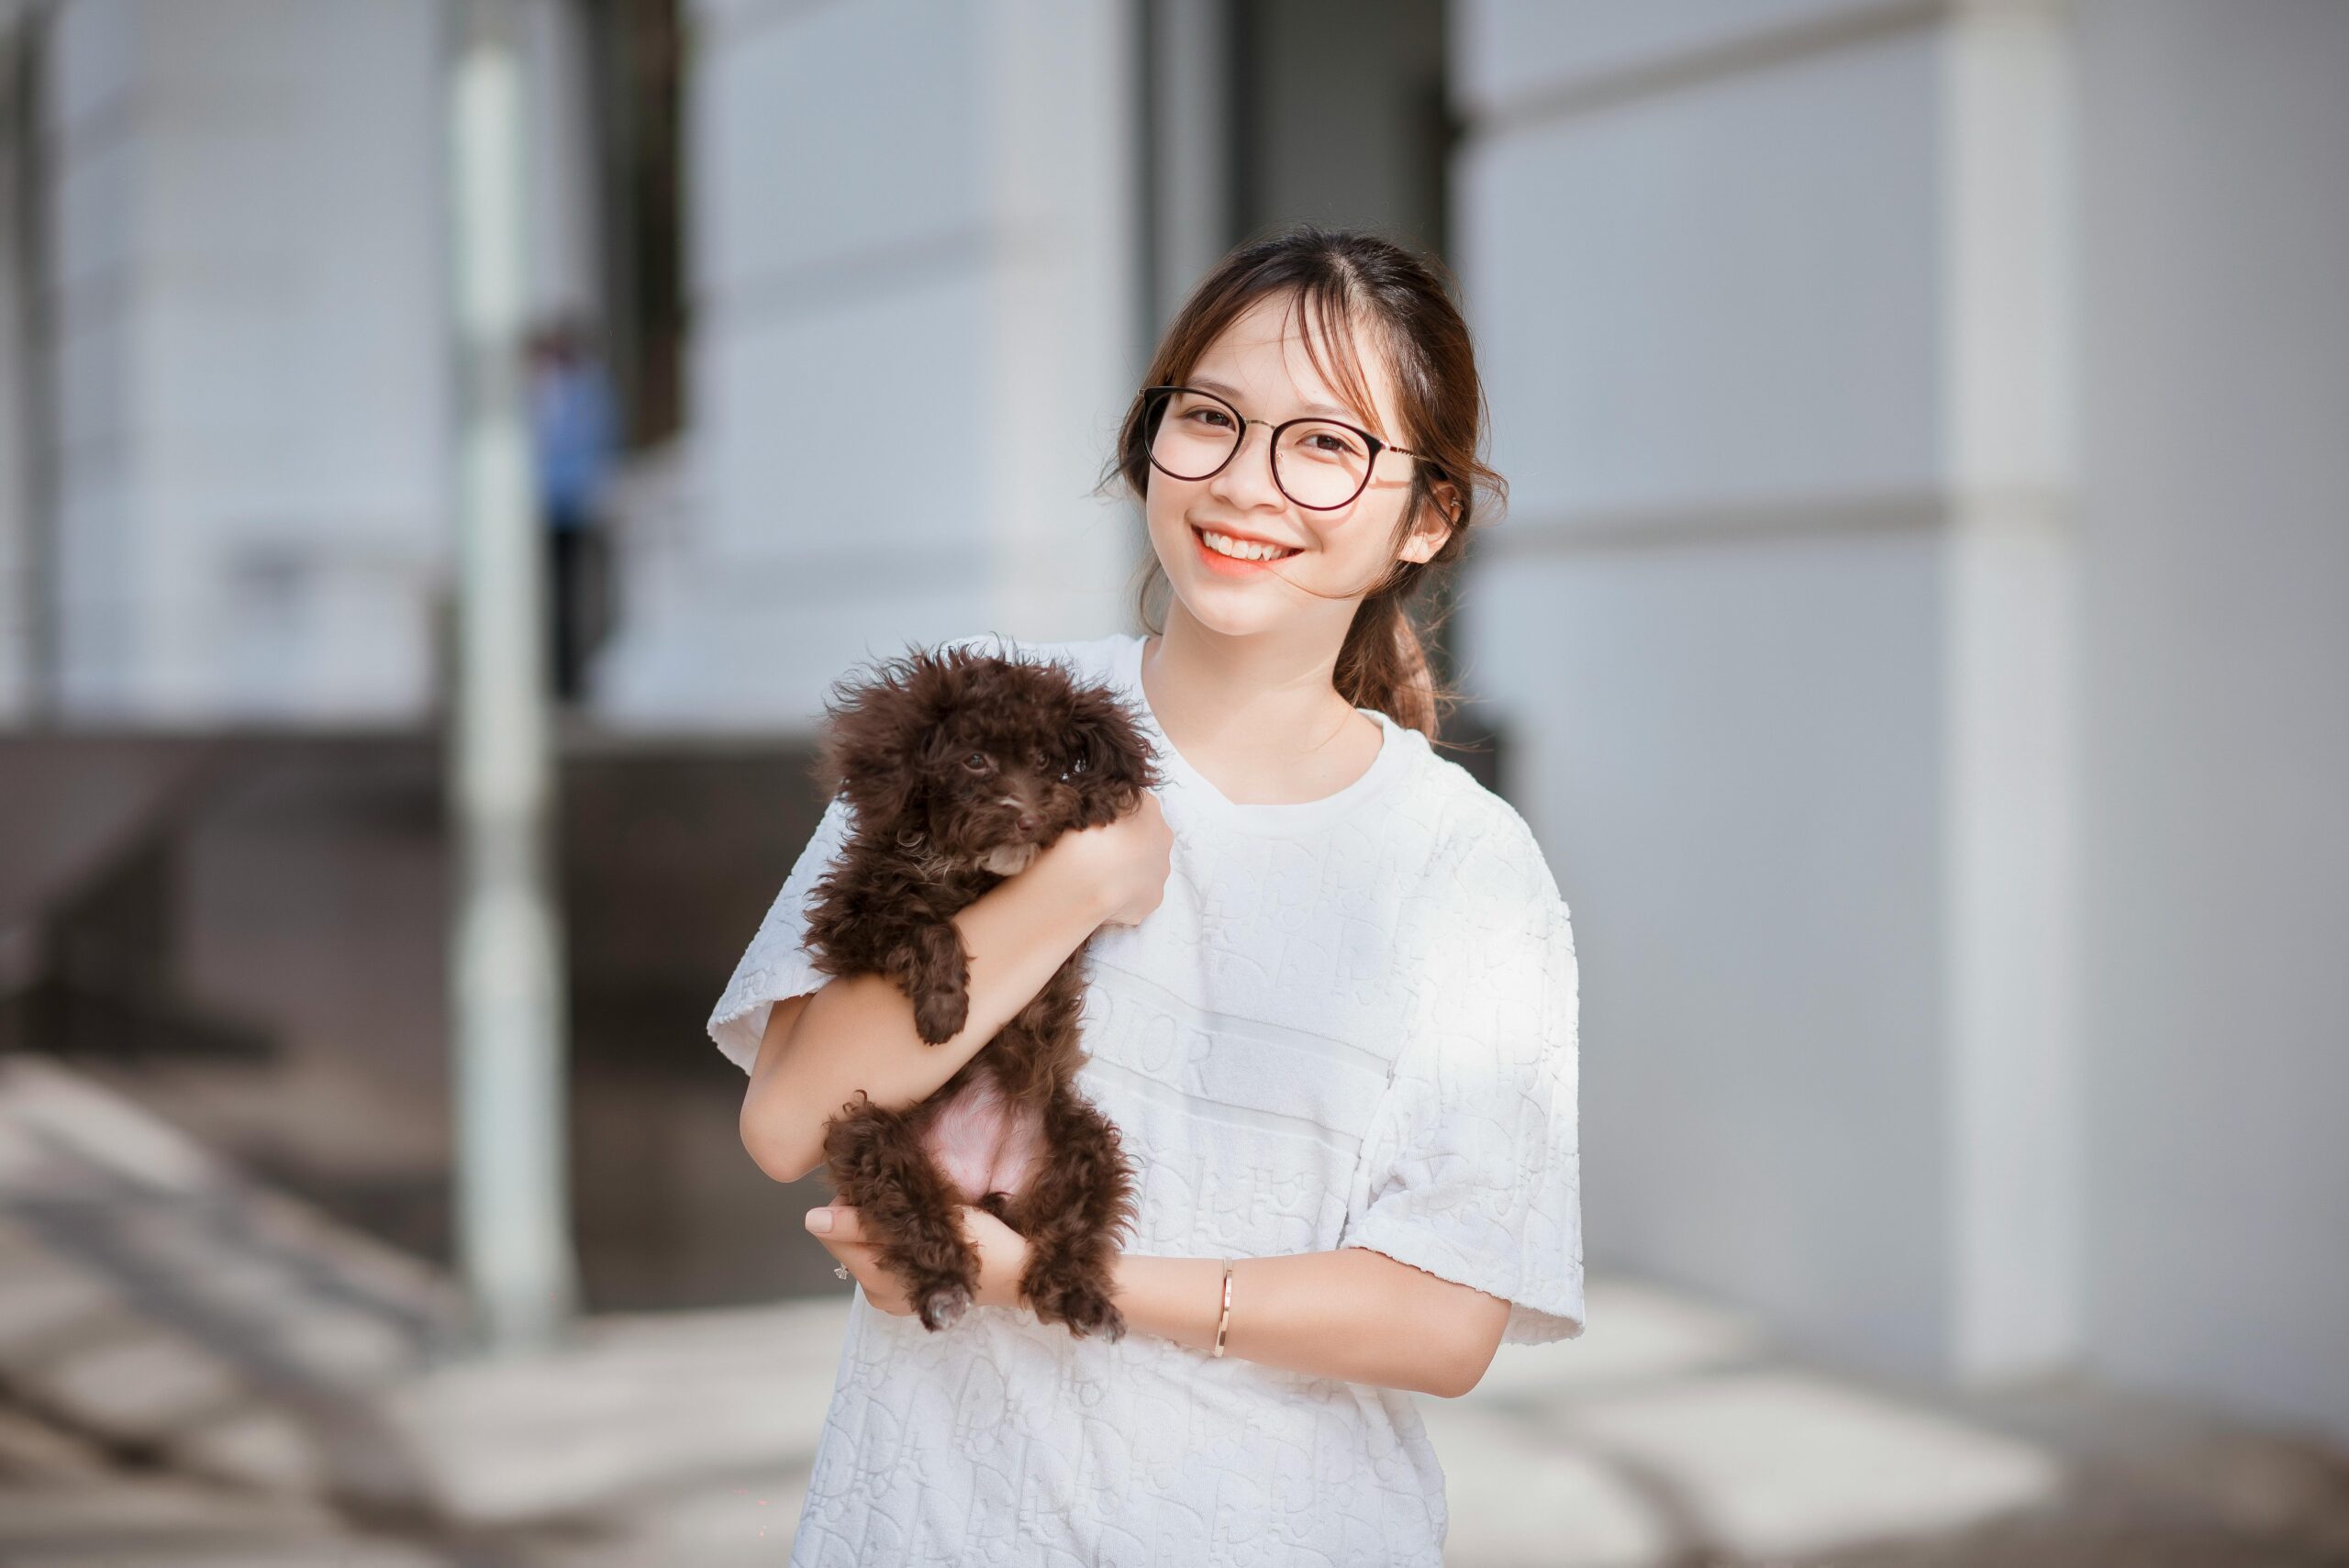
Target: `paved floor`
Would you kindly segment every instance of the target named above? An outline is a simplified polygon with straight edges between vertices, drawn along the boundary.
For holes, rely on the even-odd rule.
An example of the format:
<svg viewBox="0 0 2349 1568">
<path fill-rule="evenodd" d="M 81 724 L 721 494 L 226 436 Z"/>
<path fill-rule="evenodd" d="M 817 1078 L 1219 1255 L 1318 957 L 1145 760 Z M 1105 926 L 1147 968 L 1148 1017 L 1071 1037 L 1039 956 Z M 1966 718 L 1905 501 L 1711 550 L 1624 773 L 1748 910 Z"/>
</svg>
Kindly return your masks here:
<svg viewBox="0 0 2349 1568">
<path fill-rule="evenodd" d="M 559 1351 L 493 1364 L 451 1355 L 454 1301 L 432 1272 L 243 1180 L 170 1129 L 73 1074 L 22 1058 L 0 1062 L 0 1563 L 121 1567 L 727 1568 L 784 1560 L 832 1377 L 844 1296 L 744 1310 L 593 1319 Z M 2315 1440 L 2232 1428 L 2198 1413 L 2083 1385 L 2049 1385 L 1964 1401 L 1799 1366 L 1729 1315 L 1627 1281 L 1596 1281 L 1590 1333 L 1567 1346 L 1507 1347 L 1474 1395 L 1421 1404 L 1448 1476 L 1456 1567 L 1698 1568 L 1733 1564 L 1870 1568 L 2349 1564 L 2349 1457 Z"/>
</svg>

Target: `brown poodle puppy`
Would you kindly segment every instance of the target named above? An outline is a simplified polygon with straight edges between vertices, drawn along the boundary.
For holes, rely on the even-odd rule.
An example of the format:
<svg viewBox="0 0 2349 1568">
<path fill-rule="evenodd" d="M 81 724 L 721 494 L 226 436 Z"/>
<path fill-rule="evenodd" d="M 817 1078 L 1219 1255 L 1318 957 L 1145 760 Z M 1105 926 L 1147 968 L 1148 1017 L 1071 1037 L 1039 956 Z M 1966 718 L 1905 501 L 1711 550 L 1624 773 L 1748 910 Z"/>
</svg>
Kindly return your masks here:
<svg viewBox="0 0 2349 1568">
<path fill-rule="evenodd" d="M 948 648 L 884 662 L 870 680 L 843 682 L 833 693 L 821 766 L 840 782 L 854 815 L 853 835 L 811 899 L 809 946 L 825 973 L 885 974 L 909 997 L 920 1039 L 938 1045 L 960 1033 L 968 1017 L 968 960 L 953 914 L 1022 869 L 1064 831 L 1113 822 L 1160 781 L 1148 740 L 1109 688 L 1077 683 L 1063 666 Z M 1117 1231 L 1135 1218 L 1133 1176 L 1117 1129 L 1076 1088 L 1083 988 L 1080 946 L 1031 1001 L 929 1099 L 900 1111 L 859 1097 L 829 1122 L 824 1151 L 841 1200 L 854 1207 L 929 1330 L 957 1321 L 976 1291 L 978 1256 L 961 1232 L 957 1205 L 981 1206 L 1027 1239 L 1032 1252 L 1020 1288 L 1040 1318 L 1117 1340 L 1126 1329 L 1108 1289 Z"/>
</svg>

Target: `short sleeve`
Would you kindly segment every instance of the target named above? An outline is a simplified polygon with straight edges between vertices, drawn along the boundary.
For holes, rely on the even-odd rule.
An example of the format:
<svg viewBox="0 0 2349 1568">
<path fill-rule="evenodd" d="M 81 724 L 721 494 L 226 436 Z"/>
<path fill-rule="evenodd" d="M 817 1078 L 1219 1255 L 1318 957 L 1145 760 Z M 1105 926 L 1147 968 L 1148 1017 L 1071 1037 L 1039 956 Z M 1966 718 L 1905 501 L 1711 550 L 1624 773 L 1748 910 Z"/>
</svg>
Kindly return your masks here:
<svg viewBox="0 0 2349 1568">
<path fill-rule="evenodd" d="M 1464 857 L 1432 912 L 1446 936 L 1428 948 L 1431 990 L 1373 1119 L 1342 1244 L 1364 1247 L 1512 1303 L 1503 1339 L 1534 1344 L 1575 1337 L 1584 1329 L 1578 1134 L 1578 969 L 1569 913 L 1529 836 L 1510 834 L 1504 845 Z"/>
<path fill-rule="evenodd" d="M 850 836 L 854 816 L 844 796 L 833 798 L 734 971 L 707 1024 L 708 1033 L 722 1052 L 747 1073 L 753 1068 L 774 1003 L 819 989 L 831 977 L 818 969 L 805 944 L 808 900 L 820 878 L 837 861 Z"/>
</svg>

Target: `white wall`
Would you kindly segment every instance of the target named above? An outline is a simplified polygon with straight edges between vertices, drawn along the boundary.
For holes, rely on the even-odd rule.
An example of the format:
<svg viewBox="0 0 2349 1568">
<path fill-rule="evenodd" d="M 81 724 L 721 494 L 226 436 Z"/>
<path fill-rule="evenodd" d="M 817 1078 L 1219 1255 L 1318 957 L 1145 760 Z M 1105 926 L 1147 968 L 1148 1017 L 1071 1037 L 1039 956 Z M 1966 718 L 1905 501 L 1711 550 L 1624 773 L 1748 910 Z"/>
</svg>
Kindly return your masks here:
<svg viewBox="0 0 2349 1568">
<path fill-rule="evenodd" d="M 2064 1360 L 2076 1338 L 2076 1157 L 2065 952 L 2071 930 L 2065 687 L 2015 654 L 2068 656 L 2069 453 L 2063 402 L 2017 395 L 2065 369 L 2038 350 L 2065 306 L 2066 232 L 2032 172 L 2063 164 L 2059 34 L 2030 7 L 1997 19 L 1890 4 L 1565 7 L 1491 0 L 1461 7 L 1458 95 L 1473 128 L 1457 172 L 1455 230 L 1512 497 L 1464 595 L 1468 682 L 1504 705 L 1515 740 L 1513 784 L 1558 867 L 1586 951 L 1585 1118 L 1592 1255 L 1755 1306 L 1797 1343 L 1903 1371 L 2003 1375 Z M 2043 329 L 2005 331 L 2017 310 Z"/>
<path fill-rule="evenodd" d="M 804 7 L 709 2 L 696 15 L 690 136 L 695 336 L 685 440 L 648 475 L 675 504 L 632 541 L 620 635 L 597 674 L 608 717 L 646 727 L 803 725 L 831 679 L 866 653 L 986 627 L 1052 638 L 1115 627 L 1140 537 L 1124 508 L 1091 497 L 1136 370 L 1138 197 L 1130 8 L 1026 1 L 977 10 L 880 2 Z M 202 726 L 230 720 L 416 723 L 434 701 L 435 608 L 449 570 L 451 388 L 445 291 L 442 6 L 411 0 L 66 0 L 44 65 L 54 249 L 46 260 L 58 424 L 55 587 L 60 711 L 80 721 Z M 529 0 L 524 31 L 532 95 L 533 308 L 591 305 L 599 297 L 578 19 L 564 0 Z"/>
<path fill-rule="evenodd" d="M 2101 0 L 2084 6 L 2087 516 L 2090 964 L 2092 1355 L 2112 1372 L 2349 1430 L 2349 1016 L 2343 987 L 2349 855 L 2349 7 L 2327 4 L 2191 5 L 2170 0 Z"/>
<path fill-rule="evenodd" d="M 691 134 L 693 338 L 686 459 L 673 503 L 632 562 L 619 633 L 597 672 L 598 706 L 620 724 L 731 728 L 808 723 L 831 681 L 857 661 L 920 641 L 988 628 L 1042 638 L 1099 634 L 1119 624 L 1121 583 L 1138 539 L 1124 508 L 1089 497 L 1132 387 L 1136 208 L 1129 7 L 1025 3 L 973 9 L 881 1 L 780 8 L 707 0 L 698 7 Z"/>
<path fill-rule="evenodd" d="M 229 720 L 370 723 L 426 720 L 434 704 L 435 616 L 450 561 L 449 463 L 453 406 L 446 301 L 442 7 L 413 0 L 71 0 L 56 8 L 43 72 L 51 251 L 45 257 L 57 441 L 54 585 L 59 712 L 75 720 L 202 727 Z M 526 30 L 534 95 L 533 295 L 539 309 L 596 300 L 577 28 L 563 0 L 531 0 Z"/>
<path fill-rule="evenodd" d="M 220 6 L 76 0 L 57 17 L 47 129 L 55 172 L 52 274 L 60 417 L 58 550 L 61 706 L 80 718 L 206 724 L 227 717 L 375 718 L 417 715 L 429 694 L 429 584 L 443 551 L 444 393 L 437 38 L 433 8 L 386 1 Z"/>
<path fill-rule="evenodd" d="M 1792 1339 L 1911 1368 L 1940 1364 L 1950 1327 L 1948 1237 L 1938 1222 L 1950 1185 L 1940 1113 L 1941 929 L 1934 913 L 1939 751 L 1930 689 L 1940 579 L 1932 539 L 1886 528 L 1859 538 L 1598 548 L 1490 562 L 1467 590 L 1471 684 L 1502 697 L 1512 718 L 1509 789 L 1530 813 L 1574 911 L 1583 965 L 1583 1143 L 1587 1246 L 1594 1263 L 1676 1282 L 1757 1308 Z"/>
<path fill-rule="evenodd" d="M 1461 7 L 1459 244 L 1514 498 L 1464 596 L 1471 679 L 1512 719 L 1518 789 L 1575 905 L 1585 962 L 1585 1141 L 1592 1256 L 1755 1306 L 1790 1340 L 1839 1359 L 1980 1379 L 2072 1363 L 2349 1432 L 2349 1146 L 2339 889 L 2349 882 L 2342 780 L 2349 774 L 2349 8 L 2303 3 L 1563 5 L 1483 0 Z"/>
<path fill-rule="evenodd" d="M 1552 852 L 1593 979 L 1585 995 L 1585 1156 L 1592 1256 L 1764 1306 L 1781 1322 L 1924 1361 L 1940 1335 L 1946 1280 L 1933 1227 L 1944 1177 L 1935 1112 L 1934 730 L 1928 706 L 1938 643 L 1934 548 L 1895 500 L 1931 493 L 1935 441 L 1932 51 L 1920 37 L 1585 113 L 1509 115 L 1504 94 L 1537 92 L 1536 59 L 1569 86 L 1603 39 L 1551 36 L 1558 12 L 1473 6 L 1466 96 L 1487 122 L 1458 168 L 1457 254 L 1480 337 L 1511 505 L 1466 593 L 1467 681 L 1502 703 L 1514 724 L 1511 785 Z M 1860 519 L 1856 546 L 1806 525 L 1835 506 Z M 1819 744 L 1840 734 L 1872 738 L 1859 757 Z M 1791 529 L 1764 518 L 1770 501 L 1790 507 Z"/>
</svg>

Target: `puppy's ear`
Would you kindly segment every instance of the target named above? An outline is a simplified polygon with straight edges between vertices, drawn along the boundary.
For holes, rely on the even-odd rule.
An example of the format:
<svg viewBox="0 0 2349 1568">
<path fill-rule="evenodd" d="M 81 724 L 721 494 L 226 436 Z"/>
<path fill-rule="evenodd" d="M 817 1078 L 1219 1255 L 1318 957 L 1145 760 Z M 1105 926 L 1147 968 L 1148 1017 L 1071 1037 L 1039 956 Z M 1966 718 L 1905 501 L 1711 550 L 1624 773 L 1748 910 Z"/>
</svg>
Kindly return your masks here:
<svg viewBox="0 0 2349 1568">
<path fill-rule="evenodd" d="M 884 840 L 925 827 L 928 773 L 939 712 L 936 700 L 940 684 L 938 662 L 927 652 L 918 651 L 878 664 L 867 679 L 846 678 L 836 685 L 827 705 L 828 723 L 821 749 L 821 768 L 848 797 L 861 830 Z"/>
<path fill-rule="evenodd" d="M 1131 708 L 1112 690 L 1096 685 L 1079 685 L 1072 695 L 1070 732 L 1085 764 L 1079 782 L 1085 799 L 1087 826 L 1105 824 L 1133 806 L 1141 790 L 1162 784 L 1152 746 Z"/>
</svg>

